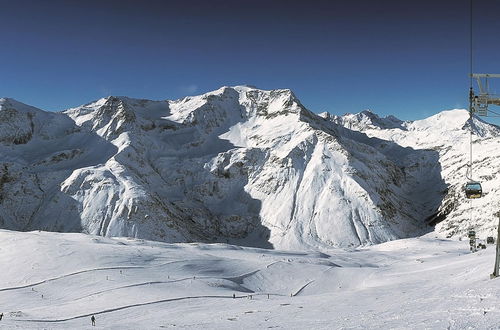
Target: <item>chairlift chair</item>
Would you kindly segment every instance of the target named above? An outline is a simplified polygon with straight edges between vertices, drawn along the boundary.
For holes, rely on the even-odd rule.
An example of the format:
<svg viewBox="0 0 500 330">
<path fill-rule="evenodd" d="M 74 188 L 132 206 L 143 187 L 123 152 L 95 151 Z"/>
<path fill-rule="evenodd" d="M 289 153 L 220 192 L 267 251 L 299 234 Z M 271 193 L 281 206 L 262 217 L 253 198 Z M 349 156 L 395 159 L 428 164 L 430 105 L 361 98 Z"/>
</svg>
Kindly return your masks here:
<svg viewBox="0 0 500 330">
<path fill-rule="evenodd" d="M 467 198 L 470 199 L 481 198 L 482 196 L 482 188 L 480 182 L 473 181 L 469 181 L 465 186 L 465 193 Z"/>
</svg>

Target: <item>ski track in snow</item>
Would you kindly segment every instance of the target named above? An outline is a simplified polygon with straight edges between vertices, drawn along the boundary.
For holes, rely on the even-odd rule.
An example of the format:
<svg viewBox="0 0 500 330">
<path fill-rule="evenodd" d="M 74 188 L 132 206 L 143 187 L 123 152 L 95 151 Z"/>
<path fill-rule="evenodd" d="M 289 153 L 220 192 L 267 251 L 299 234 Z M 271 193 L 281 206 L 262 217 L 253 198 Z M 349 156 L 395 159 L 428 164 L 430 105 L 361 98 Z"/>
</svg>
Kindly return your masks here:
<svg viewBox="0 0 500 330">
<path fill-rule="evenodd" d="M 96 315 L 108 313 L 122 310 L 131 308 L 164 303 L 185 300 L 193 299 L 210 298 L 225 299 L 229 298 L 233 299 L 233 296 L 213 296 L 207 295 L 205 296 L 190 296 L 175 298 L 164 299 L 160 300 L 142 303 L 127 305 L 109 309 L 81 315 L 79 315 L 62 319 L 52 319 L 54 320 L 47 319 L 43 319 L 37 320 L 33 319 L 17 320 L 15 321 L 38 322 L 49 322 L 47 323 L 56 322 L 62 322 L 91 316 L 92 315 Z M 239 296 L 235 298 L 241 299 L 249 296 Z"/>
</svg>

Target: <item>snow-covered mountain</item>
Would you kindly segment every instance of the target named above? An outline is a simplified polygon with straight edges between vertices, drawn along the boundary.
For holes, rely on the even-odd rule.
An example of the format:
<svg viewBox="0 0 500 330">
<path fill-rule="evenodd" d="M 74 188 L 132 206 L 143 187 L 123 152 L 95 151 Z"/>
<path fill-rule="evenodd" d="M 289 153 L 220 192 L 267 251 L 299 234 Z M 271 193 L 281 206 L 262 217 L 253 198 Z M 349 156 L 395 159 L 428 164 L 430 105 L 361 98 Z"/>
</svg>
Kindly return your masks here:
<svg viewBox="0 0 500 330">
<path fill-rule="evenodd" d="M 172 242 L 227 242 L 251 246 L 306 249 L 332 246 L 349 247 L 382 242 L 402 237 L 414 236 L 432 229 L 427 223 L 440 221 L 437 229 L 446 234 L 462 234 L 472 223 L 487 231 L 491 231 L 493 222 L 480 219 L 471 222 L 465 217 L 469 208 L 460 190 L 465 172 L 467 124 L 466 113 L 459 110 L 442 113 L 422 121 L 403 122 L 393 117 L 381 118 L 370 112 L 338 117 L 327 114 L 317 115 L 306 109 L 289 89 L 267 91 L 245 86 L 224 87 L 206 94 L 173 101 L 154 101 L 117 97 L 109 97 L 60 113 L 45 112 L 10 99 L 0 99 L 0 226 L 7 229 L 26 230 L 78 231 L 106 236 L 127 236 Z M 493 164 L 494 149 L 499 131 L 496 127 L 475 120 L 474 128 L 482 139 L 477 143 L 490 160 L 481 159 L 481 164 Z M 480 201 L 484 214 L 495 213 L 492 187 L 485 183 L 486 197 Z M 482 166 L 477 176 L 495 175 Z"/>
<path fill-rule="evenodd" d="M 452 110 L 439 113 L 423 120 L 401 122 L 392 117 L 381 118 L 370 112 L 364 112 L 354 115 L 349 114 L 342 117 L 328 116 L 331 120 L 374 137 L 393 142 L 403 147 L 408 147 L 419 150 L 434 150 L 438 152 L 441 171 L 446 187 L 445 194 L 438 212 L 429 219 L 431 224 L 436 224 L 436 231 L 449 237 L 458 236 L 465 236 L 468 230 L 474 228 L 483 236 L 496 236 L 496 230 L 500 213 L 500 201 L 498 197 L 500 181 L 500 162 L 496 161 L 500 153 L 500 130 L 498 126 L 487 123 L 475 116 L 472 121 L 473 157 L 473 179 L 482 182 L 484 197 L 476 200 L 466 200 L 463 190 L 466 180 L 470 150 L 471 129 L 468 110 Z M 424 162 L 418 162 L 414 166 L 420 166 Z"/>
<path fill-rule="evenodd" d="M 388 116 L 384 118 L 381 118 L 370 110 L 365 110 L 361 112 L 356 114 L 347 114 L 340 116 L 332 115 L 326 112 L 319 114 L 321 117 L 325 118 L 345 127 L 353 130 L 362 131 L 369 128 L 372 129 L 389 129 L 398 128 L 403 129 L 405 123 L 393 116 Z"/>
</svg>

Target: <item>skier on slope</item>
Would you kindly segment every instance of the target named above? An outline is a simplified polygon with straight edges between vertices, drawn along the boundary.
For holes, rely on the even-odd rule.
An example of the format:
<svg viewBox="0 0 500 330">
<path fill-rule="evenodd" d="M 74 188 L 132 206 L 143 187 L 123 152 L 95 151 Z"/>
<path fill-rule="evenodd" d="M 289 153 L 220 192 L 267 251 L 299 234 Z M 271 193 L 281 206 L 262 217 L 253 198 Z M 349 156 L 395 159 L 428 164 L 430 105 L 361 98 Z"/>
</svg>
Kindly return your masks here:
<svg viewBox="0 0 500 330">
<path fill-rule="evenodd" d="M 95 317 L 93 314 L 91 317 L 92 326 L 95 326 Z"/>
<path fill-rule="evenodd" d="M 1 313 L 0 316 L 0 321 L 1 321 L 3 317 L 3 313 Z"/>
</svg>

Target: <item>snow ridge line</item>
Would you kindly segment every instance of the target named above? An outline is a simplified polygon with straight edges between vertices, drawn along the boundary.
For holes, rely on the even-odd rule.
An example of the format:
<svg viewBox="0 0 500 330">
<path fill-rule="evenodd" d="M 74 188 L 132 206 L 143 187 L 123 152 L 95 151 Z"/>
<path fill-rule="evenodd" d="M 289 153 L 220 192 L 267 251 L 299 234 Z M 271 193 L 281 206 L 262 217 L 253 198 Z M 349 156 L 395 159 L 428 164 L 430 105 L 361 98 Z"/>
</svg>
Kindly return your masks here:
<svg viewBox="0 0 500 330">
<path fill-rule="evenodd" d="M 293 294 L 292 295 L 292 296 L 296 296 L 304 289 L 309 285 L 315 281 L 316 280 L 312 280 L 310 281 L 305 284 L 300 288 Z"/>
<path fill-rule="evenodd" d="M 184 278 L 168 281 L 154 281 L 144 282 L 117 287 L 99 291 L 91 293 L 92 294 L 85 295 L 75 299 L 73 300 L 75 301 L 90 297 L 96 295 L 101 294 L 107 292 L 123 289 L 134 287 L 149 285 L 158 284 L 164 284 L 180 282 L 191 279 L 192 281 L 193 277 L 186 277 L 188 278 Z M 197 277 L 197 279 L 207 279 L 209 278 L 201 277 Z"/>
<path fill-rule="evenodd" d="M 37 282 L 20 286 L 4 288 L 0 288 L 0 292 L 21 289 L 35 286 L 57 280 L 71 276 L 93 271 L 111 270 L 120 269 L 141 269 L 153 267 L 159 267 L 175 263 L 182 262 L 182 260 L 173 261 L 157 265 L 147 266 L 124 266 L 106 267 L 91 269 L 84 270 L 62 275 L 57 277 L 47 279 Z M 245 273 L 241 275 L 223 278 L 227 280 L 234 281 L 250 276 L 262 270 L 257 268 L 257 270 L 250 272 Z M 160 281 L 147 282 L 142 285 L 150 284 L 169 283 L 182 281 L 194 278 L 192 277 L 185 278 L 169 281 L 164 282 Z M 208 276 L 198 276 L 199 279 L 209 279 L 214 277 Z M 274 262 L 265 266 L 265 268 L 268 268 L 279 261 Z M 136 284 L 130 286 L 136 286 Z"/>
<path fill-rule="evenodd" d="M 175 283 L 184 281 L 189 280 L 193 280 L 194 277 L 201 280 L 204 279 L 209 279 L 218 278 L 211 276 L 191 276 L 178 279 L 174 279 L 169 281 L 151 281 L 132 284 L 126 286 L 122 286 L 99 291 L 74 299 L 78 300 L 106 292 L 123 289 L 140 286 L 158 284 L 162 284 Z M 221 278 L 241 285 L 243 279 L 259 272 L 261 269 L 245 273 L 244 274 L 231 277 L 224 277 Z M 267 269 L 277 263 L 283 262 L 278 260 L 269 264 L 265 268 Z M 305 285 L 297 291 L 295 295 L 299 293 L 306 286 L 315 280 L 313 280 Z M 173 261 L 169 263 L 174 263 Z M 253 293 L 253 291 L 249 290 L 250 291 Z M 255 294 L 258 295 L 259 293 Z"/>
<path fill-rule="evenodd" d="M 132 284 L 108 289 L 95 292 L 78 298 L 74 299 L 74 301 L 79 300 L 99 294 L 112 291 L 129 288 L 134 287 L 149 285 L 158 284 L 164 284 L 175 283 L 194 279 L 199 280 L 208 279 L 206 280 L 213 279 L 218 279 L 217 277 L 205 276 L 189 276 L 191 277 L 186 277 L 178 279 L 174 279 L 169 281 L 151 281 Z M 221 278 L 234 282 L 232 278 Z M 256 271 L 252 273 L 259 272 Z M 235 277 L 238 278 L 240 277 Z"/>
<path fill-rule="evenodd" d="M 39 285 L 45 283 L 76 275 L 88 272 L 95 271 L 109 270 L 122 269 L 140 269 L 156 267 L 161 267 L 166 265 L 175 263 L 182 262 L 182 260 L 175 260 L 177 261 L 172 261 L 156 265 L 146 266 L 122 266 L 106 267 L 91 269 L 84 270 L 71 273 L 62 275 L 57 277 L 47 279 L 37 282 L 21 286 L 4 288 L 0 288 L 0 292 L 13 290 L 25 288 Z"/>
<path fill-rule="evenodd" d="M 128 269 L 145 268 L 147 267 L 139 266 L 116 266 L 114 267 L 107 267 L 91 269 L 84 270 L 71 273 L 62 275 L 57 277 L 47 279 L 37 282 L 20 286 L 14 287 L 2 288 L 1 287 L 0 292 L 5 291 L 15 290 L 39 285 L 45 283 L 53 281 L 67 277 L 84 273 L 94 271 L 108 270 L 121 269 Z"/>
</svg>

